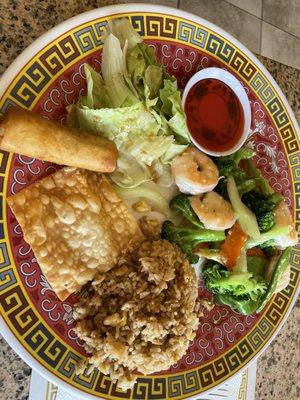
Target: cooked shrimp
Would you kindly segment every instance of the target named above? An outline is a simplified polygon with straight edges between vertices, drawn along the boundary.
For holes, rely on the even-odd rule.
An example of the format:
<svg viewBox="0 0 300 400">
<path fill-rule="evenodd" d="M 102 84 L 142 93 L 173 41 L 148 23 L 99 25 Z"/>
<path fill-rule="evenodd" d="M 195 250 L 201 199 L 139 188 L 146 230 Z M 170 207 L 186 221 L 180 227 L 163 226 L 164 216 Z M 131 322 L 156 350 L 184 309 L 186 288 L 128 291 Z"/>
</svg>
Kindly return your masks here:
<svg viewBox="0 0 300 400">
<path fill-rule="evenodd" d="M 231 204 L 227 201 L 223 199 L 220 195 L 213 191 L 203 195 L 203 197 L 195 196 L 191 197 L 190 202 L 192 208 L 200 220 L 204 225 L 205 228 L 215 230 L 223 230 L 231 228 L 235 222 L 237 217 L 232 208 Z"/>
<path fill-rule="evenodd" d="M 275 238 L 275 246 L 280 249 L 284 249 L 289 246 L 293 246 L 297 244 L 298 240 L 298 234 L 294 226 L 292 216 L 288 207 L 284 201 L 278 204 L 275 210 L 275 223 L 276 227 L 290 226 L 291 230 L 286 233 Z"/>
<path fill-rule="evenodd" d="M 181 192 L 189 194 L 196 195 L 212 191 L 218 182 L 219 175 L 217 167 L 210 158 L 200 151 L 193 147 L 190 147 L 180 155 L 174 158 L 171 165 L 172 173 L 176 184 Z"/>
</svg>

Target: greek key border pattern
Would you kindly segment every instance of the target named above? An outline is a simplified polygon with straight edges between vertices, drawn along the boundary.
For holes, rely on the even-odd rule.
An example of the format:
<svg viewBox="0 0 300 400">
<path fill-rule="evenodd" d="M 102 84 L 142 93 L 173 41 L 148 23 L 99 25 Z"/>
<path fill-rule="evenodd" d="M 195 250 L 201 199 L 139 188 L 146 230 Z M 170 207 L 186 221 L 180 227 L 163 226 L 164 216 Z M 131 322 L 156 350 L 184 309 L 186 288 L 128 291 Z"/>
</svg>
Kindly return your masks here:
<svg viewBox="0 0 300 400">
<path fill-rule="evenodd" d="M 295 249 L 292 254 L 291 262 L 292 278 L 289 287 L 275 296 L 263 316 L 249 334 L 239 343 L 221 357 L 206 365 L 177 375 L 146 377 L 140 378 L 132 390 L 122 391 L 107 377 L 95 370 L 91 372 L 87 370 L 80 375 L 75 375 L 75 364 L 81 357 L 55 338 L 46 324 L 35 314 L 34 310 L 24 294 L 22 285 L 15 270 L 14 264 L 9 258 L 9 238 L 4 237 L 5 206 L 3 200 L 3 174 L 8 173 L 6 169 L 8 153 L 0 152 L 0 196 L 2 217 L 0 223 L 0 307 L 1 313 L 20 341 L 28 349 L 31 354 L 50 370 L 67 382 L 88 392 L 101 395 L 105 398 L 150 399 L 180 399 L 203 392 L 237 371 L 259 351 L 270 337 L 280 322 L 295 292 L 299 278 L 299 269 L 300 249 Z M 198 48 L 225 63 L 250 85 L 270 113 L 282 137 L 291 165 L 295 191 L 296 223 L 300 227 L 300 167 L 299 144 L 295 129 L 279 97 L 255 64 L 229 42 L 222 37 L 202 26 L 193 22 L 160 14 L 129 14 L 128 16 L 136 30 L 146 38 L 161 38 L 186 44 Z M 0 103 L 3 113 L 12 105 L 17 105 L 31 109 L 41 94 L 64 68 L 71 66 L 88 52 L 102 46 L 101 35 L 108 19 L 103 18 L 77 28 L 58 39 L 38 54 L 26 67 L 23 74 L 16 79 Z"/>
</svg>

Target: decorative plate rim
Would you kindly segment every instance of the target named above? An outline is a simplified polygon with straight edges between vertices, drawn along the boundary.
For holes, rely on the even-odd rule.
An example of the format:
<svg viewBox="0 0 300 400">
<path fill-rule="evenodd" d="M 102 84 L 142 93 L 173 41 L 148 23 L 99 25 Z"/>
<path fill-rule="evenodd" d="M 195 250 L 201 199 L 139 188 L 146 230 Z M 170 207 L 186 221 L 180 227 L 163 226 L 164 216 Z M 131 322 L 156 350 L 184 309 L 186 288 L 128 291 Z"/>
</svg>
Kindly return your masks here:
<svg viewBox="0 0 300 400">
<path fill-rule="evenodd" d="M 62 22 L 45 32 L 37 38 L 19 54 L 2 75 L 0 78 L 0 99 L 9 86 L 15 76 L 13 76 L 14 71 L 19 65 L 22 68 L 29 62 L 32 56 L 41 50 L 44 46 L 43 40 L 47 38 L 47 43 L 55 39 L 60 34 L 66 33 L 76 25 L 102 17 L 106 15 L 110 15 L 129 12 L 141 12 L 146 11 L 155 13 L 171 11 L 172 15 L 195 21 L 205 26 L 223 36 L 241 49 L 259 68 L 267 77 L 278 93 L 289 113 L 299 138 L 300 136 L 300 128 L 293 112 L 286 98 L 281 89 L 270 73 L 255 55 L 244 45 L 240 41 L 220 27 L 197 15 L 183 10 L 167 6 L 157 5 L 142 3 L 133 3 L 109 5 L 84 12 L 70 18 Z M 140 11 L 135 7 L 145 7 L 145 9 Z M 110 13 L 110 10 L 115 11 L 114 13 Z M 93 16 L 93 18 L 88 17 Z"/>
<path fill-rule="evenodd" d="M 121 4 L 104 7 L 88 11 L 73 17 L 61 23 L 38 38 L 21 53 L 4 73 L 0 80 L 0 99 L 12 82 L 21 71 L 32 58 L 34 56 L 46 46 L 59 37 L 75 27 L 109 15 L 125 13 L 162 13 L 189 20 L 204 26 L 222 36 L 240 49 L 259 69 L 267 78 L 275 90 L 278 96 L 283 103 L 286 109 L 298 137 L 300 137 L 299 128 L 295 117 L 285 97 L 277 84 L 270 74 L 257 58 L 243 45 L 239 41 L 217 26 L 193 14 L 170 7 L 151 5 L 140 3 Z M 37 361 L 21 343 L 18 339 L 12 332 L 0 314 L 0 331 L 4 338 L 23 360 L 47 379 L 59 386 L 64 387 L 75 395 L 80 396 L 84 393 L 87 399 L 95 399 L 99 397 L 79 389 L 64 381 Z M 241 373 L 246 368 L 263 353 L 278 333 L 286 320 L 296 300 L 299 293 L 299 287 L 298 287 L 282 319 L 270 337 L 264 344 L 262 348 L 254 354 L 253 358 L 249 361 L 239 370 L 231 374 L 224 380 L 212 388 L 214 389 L 222 385 L 229 379 L 237 373 Z M 200 393 L 202 395 L 211 391 L 211 388 Z M 200 396 L 196 394 L 189 399 L 195 399 Z"/>
</svg>

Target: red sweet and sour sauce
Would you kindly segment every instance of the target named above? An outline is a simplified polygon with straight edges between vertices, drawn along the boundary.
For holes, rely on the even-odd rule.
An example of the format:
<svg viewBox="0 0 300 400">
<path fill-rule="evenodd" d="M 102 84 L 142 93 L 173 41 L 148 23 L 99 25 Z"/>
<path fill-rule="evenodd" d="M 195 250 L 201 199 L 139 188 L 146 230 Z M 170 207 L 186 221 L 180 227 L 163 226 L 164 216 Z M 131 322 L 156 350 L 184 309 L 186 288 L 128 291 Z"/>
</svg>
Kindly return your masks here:
<svg viewBox="0 0 300 400">
<path fill-rule="evenodd" d="M 207 150 L 218 152 L 223 152 L 231 149 L 237 144 L 243 134 L 244 124 L 244 115 L 242 107 L 238 98 L 229 86 L 222 82 L 216 79 L 204 79 L 195 84 L 188 93 L 185 104 L 185 110 L 187 118 L 188 129 L 194 140 Z"/>
</svg>

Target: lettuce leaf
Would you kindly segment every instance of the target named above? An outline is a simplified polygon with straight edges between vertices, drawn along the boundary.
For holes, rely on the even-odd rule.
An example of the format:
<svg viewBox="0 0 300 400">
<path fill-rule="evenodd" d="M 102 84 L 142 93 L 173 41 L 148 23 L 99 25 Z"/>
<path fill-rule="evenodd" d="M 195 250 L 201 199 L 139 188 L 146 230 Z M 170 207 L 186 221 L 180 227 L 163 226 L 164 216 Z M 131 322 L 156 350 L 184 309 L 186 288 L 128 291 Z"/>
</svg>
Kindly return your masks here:
<svg viewBox="0 0 300 400">
<path fill-rule="evenodd" d="M 150 65 L 146 68 L 145 73 L 145 77 L 144 82 L 145 86 L 149 88 L 149 98 L 152 99 L 157 98 L 159 93 L 159 90 L 161 86 L 162 82 L 162 67 L 160 66 Z"/>
<path fill-rule="evenodd" d="M 188 129 L 187 127 L 185 114 L 182 105 L 180 93 L 177 86 L 177 82 L 168 79 L 164 79 L 164 84 L 163 88 L 159 92 L 159 96 L 162 104 L 161 111 L 163 113 L 168 117 L 169 117 L 168 122 L 169 127 L 170 127 L 179 143 L 186 144 L 190 142 Z"/>
<path fill-rule="evenodd" d="M 138 46 L 141 52 L 142 53 L 147 65 L 160 65 L 157 60 L 155 54 L 155 52 L 153 48 L 149 46 L 144 43 L 140 43 Z"/>
<path fill-rule="evenodd" d="M 171 100 L 178 90 L 176 81 L 172 81 L 168 79 L 164 79 L 164 84 L 162 88 L 160 89 L 159 94 L 160 99 L 162 103 L 161 111 L 167 116 L 171 117 L 173 116 L 172 111 L 172 104 L 173 106 L 172 100 Z"/>
<path fill-rule="evenodd" d="M 175 136 L 178 142 L 182 144 L 188 144 L 190 141 L 188 127 L 187 129 L 186 117 L 182 107 L 181 99 L 178 91 L 177 93 L 170 97 L 172 104 L 172 117 L 168 120 L 168 124 Z"/>
<path fill-rule="evenodd" d="M 126 57 L 126 62 L 128 73 L 135 88 L 141 97 L 144 95 L 144 79 L 143 79 L 145 71 L 147 64 L 139 47 L 140 46 L 136 46 L 128 51 Z"/>
<path fill-rule="evenodd" d="M 130 22 L 127 18 L 122 18 L 120 19 L 116 19 L 109 21 L 108 26 L 108 30 L 115 36 L 119 39 L 122 48 L 124 48 L 127 43 L 128 50 L 134 47 L 138 44 L 142 42 L 142 38 L 135 30 L 132 26 Z"/>
<path fill-rule="evenodd" d="M 107 36 L 104 43 L 102 55 L 102 62 L 101 66 L 103 78 L 106 84 L 109 84 L 112 76 L 119 74 L 124 75 L 127 71 L 125 54 L 123 53 L 119 39 L 110 33 Z"/>
<path fill-rule="evenodd" d="M 184 151 L 189 140 L 185 118 L 181 102 L 181 95 L 174 77 L 170 77 L 156 59 L 153 48 L 143 43 L 141 38 L 131 25 L 129 19 L 114 19 L 109 22 L 107 30 L 104 36 L 104 43 L 102 57 L 102 73 L 97 73 L 89 64 L 84 66 L 87 84 L 87 96 L 81 96 L 77 104 L 69 107 L 68 123 L 92 134 L 98 134 L 115 142 L 119 152 L 119 158 L 116 171 L 110 176 L 119 185 L 127 188 L 134 187 L 150 179 L 161 182 L 165 186 L 170 185 L 173 181 L 170 168 L 170 161 L 177 155 Z"/>
<path fill-rule="evenodd" d="M 175 144 L 174 136 L 159 134 L 161 126 L 153 115 L 148 110 L 141 101 L 130 107 L 110 108 L 104 108 L 96 110 L 85 107 L 81 107 L 77 109 L 77 119 L 79 123 L 79 127 L 83 130 L 102 135 L 102 136 L 114 141 L 119 151 L 119 158 L 117 166 L 117 171 L 112 175 L 112 179 L 118 184 L 123 187 L 133 187 L 152 178 L 148 167 L 152 166 L 152 171 L 156 170 L 156 164 L 160 159 L 168 161 L 175 149 L 168 150 Z M 170 178 L 167 174 L 171 175 L 169 166 L 159 170 L 162 174 L 166 175 L 165 186 L 169 185 Z M 176 147 L 176 153 L 179 154 L 179 148 Z M 159 179 L 159 173 L 157 179 Z"/>
<path fill-rule="evenodd" d="M 98 133 L 109 139 L 113 140 L 116 136 L 120 135 L 124 137 L 133 132 L 142 135 L 151 132 L 155 135 L 158 131 L 159 127 L 155 119 L 142 102 L 138 102 L 132 106 L 126 107 L 111 108 L 91 109 L 87 107 L 77 107 L 77 116 L 79 123 L 81 129 Z"/>
<path fill-rule="evenodd" d="M 132 105 L 139 101 L 138 95 L 131 81 L 128 77 L 125 55 L 121 47 L 119 39 L 110 33 L 106 38 L 103 48 L 102 63 L 102 73 L 105 85 L 106 91 L 110 100 L 112 107 L 116 108 L 119 107 L 124 107 Z"/>
<path fill-rule="evenodd" d="M 104 81 L 101 75 L 94 70 L 89 64 L 84 64 L 84 69 L 86 78 L 87 86 L 87 95 L 81 97 L 79 101 L 80 105 L 93 109 L 112 107 L 112 104 L 108 95 L 106 85 L 105 87 Z"/>
<path fill-rule="evenodd" d="M 180 154 L 186 149 L 187 149 L 188 145 L 177 144 L 176 142 L 172 143 L 164 154 L 161 158 L 161 161 L 163 164 L 168 163 L 175 157 Z"/>
</svg>

